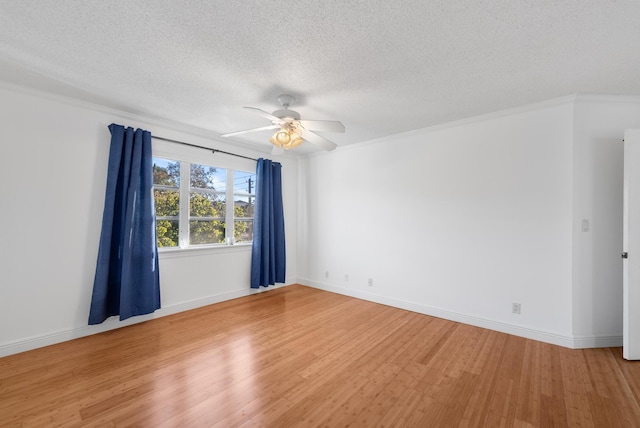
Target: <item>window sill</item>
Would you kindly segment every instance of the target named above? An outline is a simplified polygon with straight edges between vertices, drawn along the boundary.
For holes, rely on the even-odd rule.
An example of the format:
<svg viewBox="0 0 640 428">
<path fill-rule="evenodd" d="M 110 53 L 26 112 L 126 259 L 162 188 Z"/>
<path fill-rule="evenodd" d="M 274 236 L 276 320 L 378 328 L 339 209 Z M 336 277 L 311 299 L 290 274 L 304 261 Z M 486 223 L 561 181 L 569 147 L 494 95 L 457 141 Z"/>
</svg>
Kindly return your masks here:
<svg viewBox="0 0 640 428">
<path fill-rule="evenodd" d="M 158 249 L 158 253 L 159 259 L 173 258 L 197 256 L 210 254 L 214 254 L 220 252 L 250 252 L 253 244 L 249 242 L 247 243 L 239 243 L 232 245 L 218 245 L 196 246 L 185 248 L 168 248 Z"/>
</svg>

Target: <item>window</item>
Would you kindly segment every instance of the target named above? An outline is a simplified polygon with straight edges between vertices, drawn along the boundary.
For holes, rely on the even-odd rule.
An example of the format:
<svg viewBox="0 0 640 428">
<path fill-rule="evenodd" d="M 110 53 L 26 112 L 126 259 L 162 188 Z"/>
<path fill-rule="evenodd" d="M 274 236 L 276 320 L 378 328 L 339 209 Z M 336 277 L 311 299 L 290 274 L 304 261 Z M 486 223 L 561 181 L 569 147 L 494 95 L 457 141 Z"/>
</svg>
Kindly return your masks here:
<svg viewBox="0 0 640 428">
<path fill-rule="evenodd" d="M 158 247 L 164 248 L 171 247 L 185 248 L 189 247 L 238 243 L 252 241 L 255 194 L 255 172 L 238 170 L 188 161 L 153 157 L 154 194 L 156 213 Z"/>
</svg>

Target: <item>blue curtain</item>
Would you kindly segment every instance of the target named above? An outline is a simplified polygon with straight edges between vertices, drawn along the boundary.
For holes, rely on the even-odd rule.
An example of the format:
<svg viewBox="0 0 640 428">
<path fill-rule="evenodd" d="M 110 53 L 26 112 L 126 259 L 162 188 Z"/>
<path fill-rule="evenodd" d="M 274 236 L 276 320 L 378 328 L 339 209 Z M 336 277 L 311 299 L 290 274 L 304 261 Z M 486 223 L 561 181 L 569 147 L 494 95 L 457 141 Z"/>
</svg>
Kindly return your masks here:
<svg viewBox="0 0 640 428">
<path fill-rule="evenodd" d="M 111 138 L 106 193 L 98 257 L 89 316 L 89 324 L 100 324 L 110 316 L 117 315 L 123 320 L 133 316 L 151 313 L 160 308 L 160 297 L 153 186 L 151 133 L 140 129 L 126 128 L 112 123 L 109 127 Z"/>
<path fill-rule="evenodd" d="M 257 162 L 256 181 L 256 198 L 254 220 L 254 230 L 252 250 L 251 275 L 251 288 L 272 285 L 278 282 L 282 283 L 285 281 L 286 263 L 284 223 L 282 196 L 281 164 L 260 158 Z"/>
</svg>

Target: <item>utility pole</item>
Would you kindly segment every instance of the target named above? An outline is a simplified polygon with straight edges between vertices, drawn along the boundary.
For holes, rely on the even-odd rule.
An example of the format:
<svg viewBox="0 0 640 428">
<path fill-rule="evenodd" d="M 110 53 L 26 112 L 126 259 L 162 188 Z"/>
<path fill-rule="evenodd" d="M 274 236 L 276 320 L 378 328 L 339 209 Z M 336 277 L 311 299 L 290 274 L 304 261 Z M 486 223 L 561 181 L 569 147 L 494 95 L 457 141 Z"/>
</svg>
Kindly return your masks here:
<svg viewBox="0 0 640 428">
<path fill-rule="evenodd" d="M 248 189 L 248 193 L 251 194 L 252 191 L 253 181 L 251 177 L 249 177 L 247 181 Z M 249 206 L 250 210 L 251 208 L 251 214 L 253 217 L 253 210 L 252 201 L 252 197 L 250 196 L 248 198 Z"/>
</svg>

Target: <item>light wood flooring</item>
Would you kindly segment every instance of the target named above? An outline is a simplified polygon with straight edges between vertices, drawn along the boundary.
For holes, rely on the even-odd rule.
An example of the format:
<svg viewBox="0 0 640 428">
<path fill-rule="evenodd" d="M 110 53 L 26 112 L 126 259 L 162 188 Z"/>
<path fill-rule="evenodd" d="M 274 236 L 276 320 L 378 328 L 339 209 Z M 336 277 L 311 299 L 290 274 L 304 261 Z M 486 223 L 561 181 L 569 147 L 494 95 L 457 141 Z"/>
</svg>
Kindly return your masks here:
<svg viewBox="0 0 640 428">
<path fill-rule="evenodd" d="M 640 363 L 623 361 L 620 348 L 572 350 L 393 308 L 297 285 L 241 298 L 96 335 L 0 359 L 0 426 L 157 427 L 227 427 L 250 426 L 285 427 L 309 426 L 400 427 L 640 427 Z"/>
</svg>

